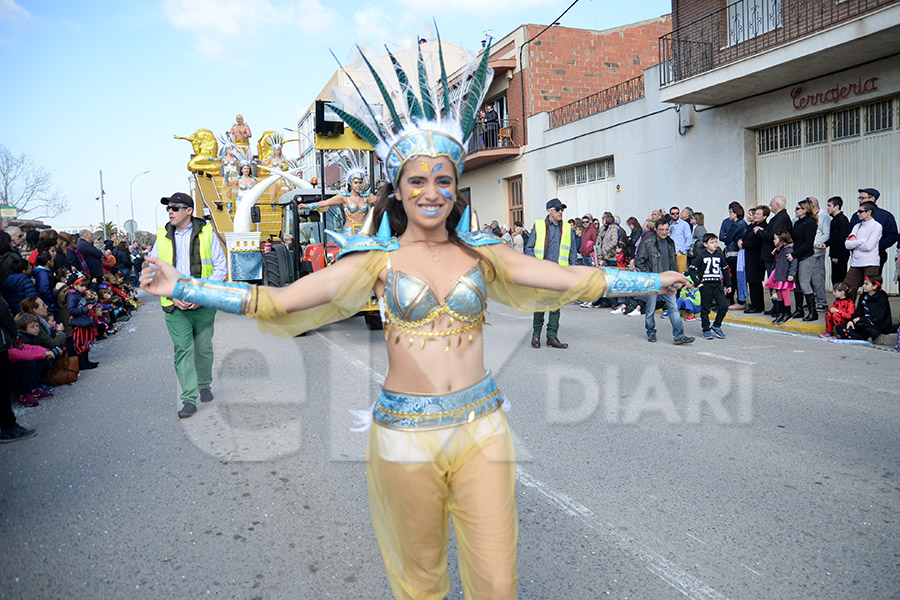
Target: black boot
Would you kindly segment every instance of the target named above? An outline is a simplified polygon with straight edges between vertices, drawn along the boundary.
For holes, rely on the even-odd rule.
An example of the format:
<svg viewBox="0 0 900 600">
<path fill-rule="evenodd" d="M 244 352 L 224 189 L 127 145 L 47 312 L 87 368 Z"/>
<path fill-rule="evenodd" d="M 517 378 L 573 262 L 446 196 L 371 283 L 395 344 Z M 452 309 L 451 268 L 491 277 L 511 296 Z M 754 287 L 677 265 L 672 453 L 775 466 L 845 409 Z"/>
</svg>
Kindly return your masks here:
<svg viewBox="0 0 900 600">
<path fill-rule="evenodd" d="M 782 315 L 781 308 L 782 303 L 777 300 L 773 300 L 773 304 L 772 308 L 769 312 L 773 317 L 773 325 L 781 322 Z"/>
<path fill-rule="evenodd" d="M 786 305 L 782 304 L 781 311 L 781 319 L 776 323 L 782 324 L 794 318 L 794 313 L 791 312 L 791 307 Z"/>
<path fill-rule="evenodd" d="M 89 360 L 88 351 L 86 351 L 78 355 L 79 363 L 79 370 L 88 370 L 96 368 L 100 364 L 96 362 L 92 362 Z"/>
<path fill-rule="evenodd" d="M 803 306 L 804 298 L 802 292 L 798 291 L 794 291 L 794 300 L 796 308 L 789 318 L 804 318 L 804 313 Z"/>
<path fill-rule="evenodd" d="M 816 306 L 815 295 L 813 294 L 806 294 L 805 297 L 806 301 L 809 311 L 807 315 L 803 318 L 803 321 L 807 322 L 818 321 L 818 314 Z"/>
</svg>

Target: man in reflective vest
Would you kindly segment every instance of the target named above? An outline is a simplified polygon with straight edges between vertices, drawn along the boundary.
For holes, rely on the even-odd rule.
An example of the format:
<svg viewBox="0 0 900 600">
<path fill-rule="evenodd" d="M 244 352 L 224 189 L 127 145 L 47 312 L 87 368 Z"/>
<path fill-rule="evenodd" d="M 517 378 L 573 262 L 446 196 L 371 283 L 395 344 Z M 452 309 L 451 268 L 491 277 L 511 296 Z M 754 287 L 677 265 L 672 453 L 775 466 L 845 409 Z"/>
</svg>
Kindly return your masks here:
<svg viewBox="0 0 900 600">
<path fill-rule="evenodd" d="M 206 403 L 214 399 L 211 390 L 213 356 L 212 342 L 216 310 L 175 299 L 161 298 L 167 328 L 174 345 L 174 357 L 176 374 L 182 391 L 181 395 L 182 407 L 178 414 L 179 418 L 191 417 L 197 410 L 197 398 Z M 227 271 L 225 255 L 210 223 L 193 216 L 194 202 L 190 195 L 178 192 L 160 200 L 168 212 L 169 223 L 158 230 L 156 243 L 150 255 L 175 266 L 182 275 L 224 281 Z"/>
<path fill-rule="evenodd" d="M 546 218 L 536 221 L 532 230 L 525 248 L 525 254 L 541 259 L 556 262 L 562 265 L 574 265 L 576 258 L 576 253 L 573 249 L 574 235 L 570 225 L 562 219 L 563 211 L 567 206 L 555 198 L 547 202 L 546 207 L 548 214 Z M 547 347 L 565 349 L 569 345 L 559 341 L 557 336 L 558 332 L 560 311 L 558 309 L 549 313 L 547 328 Z M 533 319 L 533 325 L 532 348 L 541 348 L 541 334 L 544 323 L 544 312 L 535 312 Z"/>
</svg>

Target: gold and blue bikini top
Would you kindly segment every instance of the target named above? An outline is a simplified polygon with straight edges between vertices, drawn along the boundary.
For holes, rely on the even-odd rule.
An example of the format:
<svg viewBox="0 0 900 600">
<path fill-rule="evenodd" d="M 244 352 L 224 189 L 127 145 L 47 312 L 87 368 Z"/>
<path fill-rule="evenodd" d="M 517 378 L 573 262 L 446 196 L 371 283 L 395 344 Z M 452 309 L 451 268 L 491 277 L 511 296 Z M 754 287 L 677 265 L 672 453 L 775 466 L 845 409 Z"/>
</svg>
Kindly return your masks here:
<svg viewBox="0 0 900 600">
<path fill-rule="evenodd" d="M 427 341 L 446 340 L 445 351 L 449 351 L 453 337 L 457 337 L 457 345 L 461 345 L 464 333 L 470 343 L 473 338 L 471 332 L 482 326 L 487 305 L 487 293 L 482 271 L 477 265 L 459 277 L 444 300 L 440 302 L 429 284 L 416 277 L 391 268 L 389 257 L 382 305 L 385 319 L 386 340 L 396 333 L 394 343 L 398 343 L 405 333 L 410 348 L 416 337 L 422 338 L 420 348 L 424 348 Z M 445 319 L 448 329 L 438 331 L 435 326 Z"/>
<path fill-rule="evenodd" d="M 368 212 L 369 208 L 369 204 L 365 203 L 361 208 L 353 204 L 348 202 L 347 210 L 350 214 L 354 214 L 358 212 L 362 212 L 364 214 Z"/>
</svg>

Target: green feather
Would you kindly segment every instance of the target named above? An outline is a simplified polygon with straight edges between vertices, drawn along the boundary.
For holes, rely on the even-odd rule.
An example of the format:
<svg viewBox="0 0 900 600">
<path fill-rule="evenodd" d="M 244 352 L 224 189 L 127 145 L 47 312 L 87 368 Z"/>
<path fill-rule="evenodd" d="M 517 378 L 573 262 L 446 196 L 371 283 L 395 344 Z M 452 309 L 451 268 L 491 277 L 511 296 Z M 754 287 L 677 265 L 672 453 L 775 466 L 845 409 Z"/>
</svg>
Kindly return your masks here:
<svg viewBox="0 0 900 600">
<path fill-rule="evenodd" d="M 386 46 L 387 53 L 393 65 L 402 90 L 405 90 L 407 103 L 409 108 L 410 118 L 419 117 L 420 119 L 423 115 L 422 108 L 411 87 L 408 78 L 400 64 Z"/>
<path fill-rule="evenodd" d="M 331 105 L 331 109 L 360 137 L 370 144 L 374 149 L 381 141 L 378 135 L 375 133 L 359 119 L 347 113 L 341 109 Z"/>
<path fill-rule="evenodd" d="M 394 130 L 399 131 L 402 127 L 400 116 L 397 112 L 393 102 L 387 89 L 377 72 L 365 56 L 360 49 L 360 53 L 365 63 L 369 69 L 381 93 L 386 105 L 388 108 L 394 124 Z"/>
<path fill-rule="evenodd" d="M 421 44 L 418 47 L 418 71 L 419 83 L 422 99 L 422 105 L 425 118 L 431 120 L 435 120 L 435 108 L 433 100 L 431 96 L 428 78 L 421 49 Z"/>
<path fill-rule="evenodd" d="M 442 45 L 437 27 L 436 21 L 434 21 L 439 53 L 439 60 L 441 72 L 441 82 L 443 93 L 443 105 L 445 117 L 450 119 L 450 98 L 448 81 L 445 66 L 442 49 Z"/>
<path fill-rule="evenodd" d="M 489 39 L 481 61 L 473 77 L 473 81 L 468 94 L 461 116 L 461 126 L 464 140 L 469 136 L 474 129 L 475 114 L 478 107 L 477 104 L 480 100 L 485 84 L 486 74 L 490 51 L 491 44 L 491 40 Z"/>
<path fill-rule="evenodd" d="M 380 123 L 381 123 L 380 119 L 375 115 L 369 103 L 363 95 L 356 83 L 337 58 L 333 51 L 329 50 L 341 69 L 345 74 L 362 100 L 374 122 L 379 129 L 378 133 L 382 139 L 387 139 L 387 134 L 383 129 Z M 364 125 L 360 122 L 360 123 L 365 129 L 371 133 L 370 129 Z M 350 125 L 356 132 L 356 128 Z M 333 104 L 331 108 L 334 108 Z M 358 119 L 355 120 L 359 121 Z"/>
</svg>

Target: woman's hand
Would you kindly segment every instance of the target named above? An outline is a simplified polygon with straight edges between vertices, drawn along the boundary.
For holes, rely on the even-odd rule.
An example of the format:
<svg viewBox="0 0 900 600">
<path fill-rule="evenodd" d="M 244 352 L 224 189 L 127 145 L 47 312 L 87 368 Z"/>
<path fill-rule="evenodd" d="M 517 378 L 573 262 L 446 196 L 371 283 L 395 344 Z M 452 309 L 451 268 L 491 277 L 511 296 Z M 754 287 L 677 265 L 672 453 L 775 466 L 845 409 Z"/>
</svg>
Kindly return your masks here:
<svg viewBox="0 0 900 600">
<path fill-rule="evenodd" d="M 155 257 L 149 257 L 144 262 L 141 273 L 141 288 L 156 296 L 162 296 L 171 297 L 174 291 L 175 285 L 181 275 L 174 267 Z"/>
<path fill-rule="evenodd" d="M 660 273 L 661 293 L 670 294 L 674 294 L 681 288 L 687 286 L 689 282 L 683 274 L 676 271 L 665 271 L 667 272 Z"/>
<path fill-rule="evenodd" d="M 789 282 L 793 282 L 794 281 L 794 277 L 791 275 L 790 274 L 787 278 L 788 283 Z"/>
</svg>

